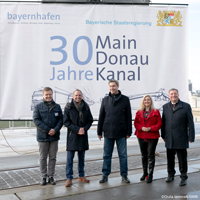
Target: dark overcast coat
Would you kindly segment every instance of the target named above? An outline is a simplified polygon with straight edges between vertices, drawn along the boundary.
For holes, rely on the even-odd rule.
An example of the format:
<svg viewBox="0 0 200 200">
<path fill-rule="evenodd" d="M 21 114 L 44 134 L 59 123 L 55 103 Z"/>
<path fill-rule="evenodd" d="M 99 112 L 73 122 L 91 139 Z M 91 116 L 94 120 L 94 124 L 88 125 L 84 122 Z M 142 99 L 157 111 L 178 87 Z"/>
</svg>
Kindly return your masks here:
<svg viewBox="0 0 200 200">
<path fill-rule="evenodd" d="M 112 98 L 110 92 L 108 97 L 103 98 L 100 110 L 99 117 L 98 126 L 98 130 L 97 128 L 98 135 L 102 135 L 102 132 L 104 132 L 104 137 L 112 139 L 123 138 L 121 137 L 126 137 L 126 135 L 131 136 L 132 132 L 132 119 L 130 101 L 128 97 L 121 94 L 120 90 L 119 92 L 120 94 L 115 101 Z"/>
<path fill-rule="evenodd" d="M 76 151 L 87 150 L 89 149 L 88 138 L 88 134 L 87 132 L 91 126 L 93 121 L 93 118 L 89 107 L 87 103 L 83 100 L 84 104 L 82 111 L 84 118 L 84 122 L 82 122 L 81 127 L 83 127 L 85 132 L 85 134 L 83 135 L 76 134 L 79 132 L 80 126 L 78 125 L 79 119 L 79 114 L 73 103 L 73 99 L 71 102 L 72 103 L 67 103 L 67 104 L 64 111 L 63 123 L 67 128 L 67 145 L 66 150 L 69 151 Z"/>
<path fill-rule="evenodd" d="M 172 109 L 171 102 L 168 103 L 163 106 L 162 122 L 163 124 L 161 130 L 161 137 L 165 140 L 165 144 L 166 148 L 173 149 L 184 149 L 189 148 L 189 141 L 194 142 L 195 136 L 193 117 L 190 105 L 187 103 L 183 102 L 179 100 L 179 102 L 177 106 L 176 106 L 174 110 Z"/>
</svg>

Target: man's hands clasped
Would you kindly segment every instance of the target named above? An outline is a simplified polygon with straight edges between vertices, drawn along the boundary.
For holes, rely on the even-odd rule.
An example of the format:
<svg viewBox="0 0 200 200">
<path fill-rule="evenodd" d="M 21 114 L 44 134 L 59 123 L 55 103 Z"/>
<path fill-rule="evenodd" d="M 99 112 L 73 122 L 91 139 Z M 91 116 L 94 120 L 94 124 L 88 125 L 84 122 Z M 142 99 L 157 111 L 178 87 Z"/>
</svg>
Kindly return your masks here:
<svg viewBox="0 0 200 200">
<path fill-rule="evenodd" d="M 84 135 L 85 133 L 84 128 L 80 128 L 78 134 L 80 135 Z"/>
<path fill-rule="evenodd" d="M 53 129 L 51 129 L 48 134 L 51 136 L 52 136 L 57 132 Z"/>
</svg>

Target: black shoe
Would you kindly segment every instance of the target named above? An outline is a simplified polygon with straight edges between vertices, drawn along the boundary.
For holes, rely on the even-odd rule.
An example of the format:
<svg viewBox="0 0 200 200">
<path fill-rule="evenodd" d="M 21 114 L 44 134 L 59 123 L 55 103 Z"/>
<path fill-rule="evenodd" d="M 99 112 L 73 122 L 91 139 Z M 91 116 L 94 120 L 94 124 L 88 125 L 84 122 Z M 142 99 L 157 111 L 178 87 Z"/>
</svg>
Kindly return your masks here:
<svg viewBox="0 0 200 200">
<path fill-rule="evenodd" d="M 143 174 L 143 175 L 140 179 L 140 181 L 144 181 L 148 175 L 149 174 Z"/>
<path fill-rule="evenodd" d="M 126 183 L 130 183 L 130 181 L 128 177 L 126 176 L 128 175 L 124 175 L 122 178 L 122 182 L 123 181 Z"/>
<path fill-rule="evenodd" d="M 166 180 L 167 183 L 169 183 L 173 181 L 174 179 L 174 177 L 168 177 Z"/>
<path fill-rule="evenodd" d="M 179 186 L 185 186 L 187 184 L 187 180 L 181 180 L 179 184 Z"/>
<path fill-rule="evenodd" d="M 102 176 L 102 179 L 98 182 L 100 183 L 104 183 L 108 181 L 108 177 Z"/>
<path fill-rule="evenodd" d="M 51 185 L 56 185 L 56 183 L 53 177 L 49 177 L 48 183 L 53 184 Z"/>
<path fill-rule="evenodd" d="M 151 183 L 153 178 L 153 175 L 151 174 L 149 174 L 147 179 L 147 183 Z"/>
<path fill-rule="evenodd" d="M 42 186 L 46 185 L 46 178 L 43 178 L 40 184 Z"/>
</svg>

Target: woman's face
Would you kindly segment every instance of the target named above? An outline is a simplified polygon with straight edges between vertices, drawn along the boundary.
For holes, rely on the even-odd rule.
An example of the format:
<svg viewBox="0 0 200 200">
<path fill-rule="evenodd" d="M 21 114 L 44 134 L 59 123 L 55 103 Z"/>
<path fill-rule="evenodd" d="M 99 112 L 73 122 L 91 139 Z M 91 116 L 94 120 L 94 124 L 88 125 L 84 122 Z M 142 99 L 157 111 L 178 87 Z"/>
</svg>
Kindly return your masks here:
<svg viewBox="0 0 200 200">
<path fill-rule="evenodd" d="M 146 96 L 148 97 L 145 97 L 144 102 L 144 106 L 146 107 L 150 107 L 152 102 L 151 101 L 150 97 Z"/>
</svg>

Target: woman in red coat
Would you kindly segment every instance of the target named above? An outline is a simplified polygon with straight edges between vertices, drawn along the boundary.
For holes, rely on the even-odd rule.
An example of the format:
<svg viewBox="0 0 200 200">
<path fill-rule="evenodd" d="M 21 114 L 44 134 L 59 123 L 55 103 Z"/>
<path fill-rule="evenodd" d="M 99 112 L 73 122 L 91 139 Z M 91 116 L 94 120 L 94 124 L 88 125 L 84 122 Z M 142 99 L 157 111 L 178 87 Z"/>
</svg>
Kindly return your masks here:
<svg viewBox="0 0 200 200">
<path fill-rule="evenodd" d="M 159 131 L 160 127 L 161 129 L 162 123 L 161 118 L 159 110 L 155 109 L 153 102 L 153 101 L 150 95 L 145 95 L 142 100 L 140 107 L 136 114 L 136 116 L 134 122 L 135 130 L 136 128 L 135 135 L 137 136 L 142 156 L 143 174 L 143 175 L 140 180 L 142 181 L 146 179 L 147 183 L 151 183 L 153 178 L 153 172 L 155 164 L 155 152 L 158 141 L 159 136 L 160 138 Z M 148 173 L 148 169 L 149 167 L 149 171 Z"/>
</svg>

